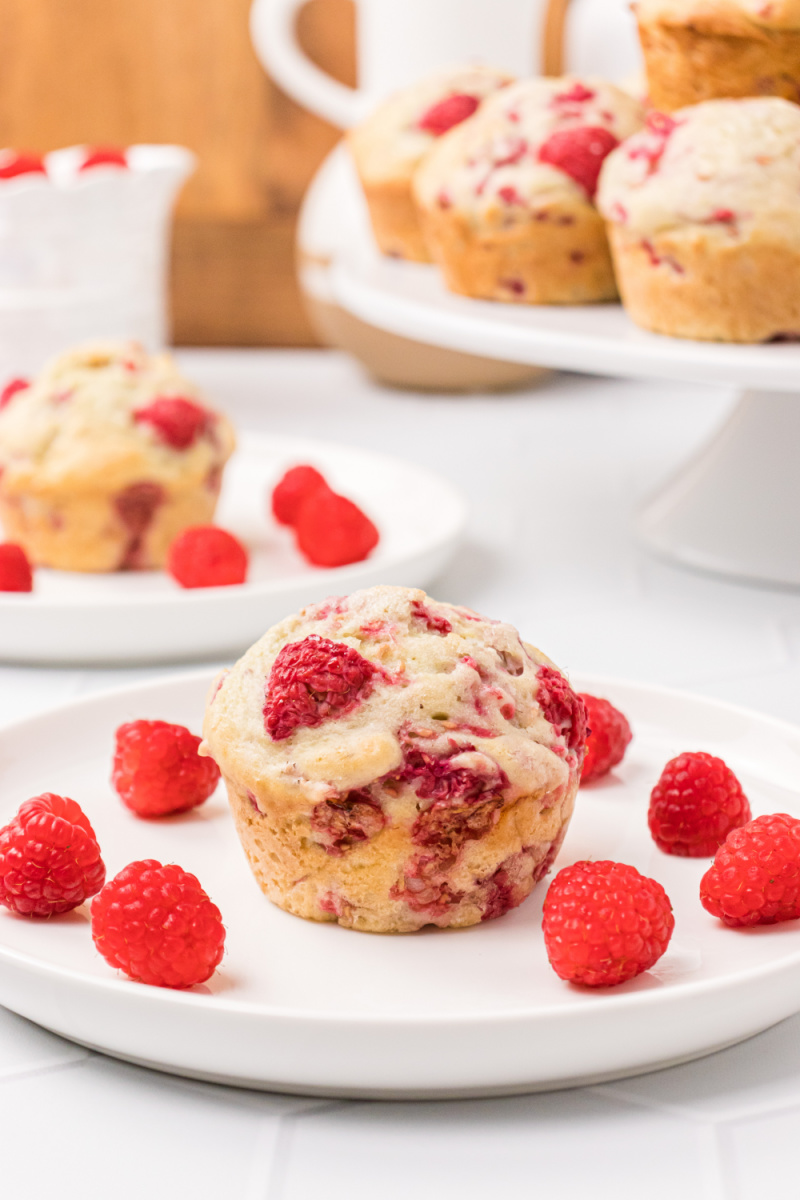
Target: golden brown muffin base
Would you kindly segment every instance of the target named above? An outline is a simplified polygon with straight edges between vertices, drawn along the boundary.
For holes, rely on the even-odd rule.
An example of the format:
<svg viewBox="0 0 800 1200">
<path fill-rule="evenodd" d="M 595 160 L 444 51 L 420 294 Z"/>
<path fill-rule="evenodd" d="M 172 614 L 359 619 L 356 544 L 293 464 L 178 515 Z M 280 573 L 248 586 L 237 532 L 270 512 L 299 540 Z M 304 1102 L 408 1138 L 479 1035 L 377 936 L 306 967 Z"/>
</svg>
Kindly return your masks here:
<svg viewBox="0 0 800 1200">
<path fill-rule="evenodd" d="M 274 803 L 261 791 L 258 813 L 246 791 L 224 775 L 236 829 L 256 881 L 269 900 L 287 912 L 313 921 L 332 922 L 360 931 L 397 934 L 413 932 L 428 924 L 450 927 L 466 927 L 482 921 L 492 874 L 511 856 L 526 849 L 524 878 L 517 881 L 519 899 L 526 897 L 554 860 L 571 818 L 578 785 L 577 775 L 571 782 L 565 795 L 543 811 L 541 797 L 525 796 L 504 808 L 496 825 L 484 837 L 464 843 L 451 874 L 452 884 L 468 893 L 444 915 L 436 916 L 412 910 L 403 900 L 390 898 L 390 891 L 398 881 L 403 863 L 421 848 L 410 842 L 407 829 L 390 825 L 368 841 L 353 846 L 342 855 L 334 858 L 313 840 L 308 817 L 276 797 Z"/>
<path fill-rule="evenodd" d="M 150 523 L 138 539 L 134 531 L 123 522 L 115 506 L 116 495 L 100 490 L 85 491 L 73 490 L 67 495 L 28 488 L 24 494 L 10 493 L 0 480 L 0 516 L 6 540 L 20 544 L 34 565 L 79 572 L 111 572 L 126 566 L 139 569 L 163 567 L 170 544 L 180 532 L 191 526 L 210 523 L 214 515 L 218 491 L 207 486 L 175 490 L 164 489 L 164 499 L 155 509 Z"/>
<path fill-rule="evenodd" d="M 446 285 L 451 291 L 471 297 L 526 304 L 578 304 L 615 299 L 618 295 L 604 224 L 595 208 L 577 201 L 573 204 L 555 203 L 522 224 L 475 227 L 459 209 L 420 208 L 420 220 L 432 258 L 442 269 Z"/>
<path fill-rule="evenodd" d="M 410 178 L 372 183 L 361 180 L 369 211 L 374 235 L 381 253 L 387 256 L 420 262 L 430 262 L 430 257 L 426 247 L 412 195 Z"/>
<path fill-rule="evenodd" d="M 669 24 L 662 21 L 639 22 L 639 33 L 646 67 L 650 101 L 657 110 L 670 111 L 711 99 L 759 96 L 776 96 L 800 103 L 800 30 L 770 30 L 745 21 L 731 21 L 727 28 L 719 17 L 714 25 L 698 18 L 690 24 Z"/>
<path fill-rule="evenodd" d="M 609 232 L 622 299 L 630 317 L 638 324 L 654 332 L 698 340 L 757 343 L 783 335 L 800 336 L 800 248 L 759 236 L 731 241 L 702 232 L 666 232 L 647 239 L 614 225 Z"/>
</svg>

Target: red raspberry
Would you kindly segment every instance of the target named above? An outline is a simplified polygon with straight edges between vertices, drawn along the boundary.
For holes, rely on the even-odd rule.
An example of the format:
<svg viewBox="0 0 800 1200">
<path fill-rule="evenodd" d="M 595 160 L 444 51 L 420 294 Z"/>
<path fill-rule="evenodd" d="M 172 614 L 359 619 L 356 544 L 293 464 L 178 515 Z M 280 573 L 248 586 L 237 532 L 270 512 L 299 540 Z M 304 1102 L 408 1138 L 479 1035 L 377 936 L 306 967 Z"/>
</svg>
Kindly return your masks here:
<svg viewBox="0 0 800 1200">
<path fill-rule="evenodd" d="M 800 821 L 786 814 L 779 813 L 761 816 L 732 831 L 717 851 L 714 861 L 700 882 L 700 899 L 705 909 L 731 927 L 776 923 L 800 917 Z"/>
<path fill-rule="evenodd" d="M 302 503 L 297 515 L 295 530 L 298 547 L 311 563 L 318 566 L 333 567 L 363 561 L 379 541 L 378 529 L 359 507 L 346 498 L 327 489 L 314 490 Z"/>
<path fill-rule="evenodd" d="M 183 726 L 158 720 L 139 720 L 121 725 L 117 730 L 112 772 L 112 783 L 125 805 L 139 816 L 152 817 L 186 811 L 203 803 L 214 791 L 220 777 L 219 769 L 213 759 L 197 754 L 201 739 Z"/>
<path fill-rule="evenodd" d="M 669 898 L 659 882 L 642 875 L 632 866 L 608 861 L 580 861 L 559 871 L 549 888 L 544 902 L 543 931 L 549 961 L 561 979 L 591 987 L 615 985 L 626 981 L 653 966 L 666 950 L 674 928 L 674 918 Z"/>
<path fill-rule="evenodd" d="M 0 411 L 5 408 L 17 393 L 30 387 L 30 381 L 21 377 L 15 377 L 8 381 L 0 393 Z"/>
<path fill-rule="evenodd" d="M 626 717 L 607 700 L 587 694 L 579 694 L 586 708 L 587 724 L 586 748 L 581 775 L 582 784 L 606 774 L 622 760 L 626 749 L 632 738 L 632 732 Z"/>
<path fill-rule="evenodd" d="M 743 825 L 751 819 L 750 807 L 737 778 L 722 760 L 704 752 L 686 752 L 668 762 L 651 794 L 648 816 L 650 832 L 660 849 L 673 855 L 695 857 L 712 857 L 731 831 Z"/>
<path fill-rule="evenodd" d="M 0 543 L 0 591 L 11 592 L 31 592 L 33 588 L 33 575 L 31 565 L 23 548 L 13 543 Z"/>
<path fill-rule="evenodd" d="M 156 986 L 187 988 L 205 981 L 212 975 L 223 957 L 225 932 L 219 909 L 213 904 L 195 876 L 174 864 L 164 866 L 154 859 L 131 862 L 108 882 L 91 905 L 92 937 L 99 952 L 111 966 L 120 969 L 133 980 Z"/>
<path fill-rule="evenodd" d="M 371 691 L 373 677 L 379 669 L 349 646 L 312 634 L 302 640 L 285 645 L 276 656 L 267 683 L 264 711 L 265 727 L 274 741 L 286 739 L 299 727 L 313 727 L 328 719 L 338 719 L 353 710 Z"/>
<path fill-rule="evenodd" d="M 584 189 L 590 197 L 594 197 L 602 164 L 606 156 L 619 144 L 617 138 L 605 127 L 584 126 L 553 133 L 539 148 L 539 160 L 552 165 L 568 175 Z"/>
<path fill-rule="evenodd" d="M 290 526 L 294 525 L 301 504 L 310 494 L 320 488 L 329 488 L 321 472 L 312 466 L 303 464 L 289 469 L 283 476 L 274 489 L 272 495 L 272 511 L 275 518 L 279 523 Z"/>
<path fill-rule="evenodd" d="M 41 156 L 36 154 L 5 149 L 0 151 L 0 179 L 9 179 L 25 174 L 46 174 L 46 167 Z"/>
<path fill-rule="evenodd" d="M 113 166 L 123 168 L 128 168 L 127 154 L 124 148 L 111 146 L 94 146 L 87 148 L 85 156 L 78 170 L 83 171 L 101 166 Z"/>
<path fill-rule="evenodd" d="M 38 917 L 47 917 L 72 910 L 101 888 L 105 878 L 105 869 L 97 840 L 89 820 L 74 800 L 45 792 L 23 803 L 12 821 L 0 831 L 0 903 L 19 914 Z"/>
<path fill-rule="evenodd" d="M 562 674 L 555 668 L 544 665 L 537 669 L 538 689 L 536 698 L 546 719 L 552 724 L 560 736 L 565 739 L 568 749 L 575 750 L 584 747 L 586 739 L 586 711 L 582 700 L 571 688 Z"/>
<path fill-rule="evenodd" d="M 160 439 L 176 450 L 186 450 L 209 429 L 213 416 L 209 411 L 192 400 L 180 396 L 158 397 L 145 408 L 133 412 L 134 422 L 146 422 L 152 426 Z"/>
<path fill-rule="evenodd" d="M 167 570 L 182 587 L 191 588 L 234 585 L 245 582 L 248 568 L 248 554 L 246 549 L 234 535 L 220 528 L 210 525 L 192 527 L 183 531 L 170 545 L 167 558 Z"/>
<path fill-rule="evenodd" d="M 418 128 L 438 137 L 473 115 L 479 106 L 480 101 L 477 97 L 462 93 L 449 96 L 429 108 L 418 121 Z"/>
</svg>

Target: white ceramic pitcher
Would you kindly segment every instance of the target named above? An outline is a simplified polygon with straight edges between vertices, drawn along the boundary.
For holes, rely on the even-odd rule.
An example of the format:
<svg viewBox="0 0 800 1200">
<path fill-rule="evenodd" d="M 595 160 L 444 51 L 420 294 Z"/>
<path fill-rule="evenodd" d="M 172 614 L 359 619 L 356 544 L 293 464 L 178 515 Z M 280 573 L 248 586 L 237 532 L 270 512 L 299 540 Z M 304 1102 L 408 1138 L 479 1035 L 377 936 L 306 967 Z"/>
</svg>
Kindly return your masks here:
<svg viewBox="0 0 800 1200">
<path fill-rule="evenodd" d="M 306 0 L 255 0 L 251 12 L 251 36 L 264 67 L 283 89 L 306 108 L 343 129 L 358 123 L 380 98 L 444 66 L 468 63 L 485 63 L 521 76 L 541 74 L 546 17 L 550 16 L 550 35 L 566 41 L 566 68 L 616 79 L 635 70 L 639 58 L 628 0 L 534 0 L 356 0 L 358 89 L 343 86 L 318 68 L 303 53 L 295 38 L 296 14 Z"/>
</svg>

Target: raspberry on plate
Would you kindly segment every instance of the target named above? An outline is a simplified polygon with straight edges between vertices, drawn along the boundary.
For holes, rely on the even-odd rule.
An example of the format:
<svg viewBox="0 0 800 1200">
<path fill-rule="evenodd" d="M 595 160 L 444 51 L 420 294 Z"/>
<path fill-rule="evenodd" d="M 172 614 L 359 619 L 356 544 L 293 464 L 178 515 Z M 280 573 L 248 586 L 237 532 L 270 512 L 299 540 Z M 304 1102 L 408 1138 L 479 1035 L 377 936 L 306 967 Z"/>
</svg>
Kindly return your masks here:
<svg viewBox="0 0 800 1200">
<path fill-rule="evenodd" d="M 127 154 L 124 148 L 112 146 L 93 146 L 87 148 L 85 156 L 78 170 L 83 171 L 102 166 L 112 166 L 122 168 L 128 168 Z"/>
<path fill-rule="evenodd" d="M 97 840 L 89 820 L 75 800 L 50 793 L 44 793 L 23 803 L 12 821 L 0 831 L 0 904 L 24 916 L 47 917 L 72 910 L 101 888 L 105 878 L 105 868 Z"/>
<path fill-rule="evenodd" d="M 717 851 L 714 861 L 701 880 L 700 899 L 705 909 L 731 927 L 772 924 L 800 917 L 800 821 L 787 814 L 779 813 L 760 816 L 730 833 L 724 843 Z"/>
<path fill-rule="evenodd" d="M 92 937 L 99 952 L 111 966 L 120 969 L 133 980 L 156 986 L 187 988 L 205 981 L 212 975 L 223 957 L 225 932 L 219 909 L 209 898 L 196 877 L 175 864 L 163 865 L 154 859 L 132 862 L 108 882 L 91 905 Z"/>
<path fill-rule="evenodd" d="M 17 393 L 25 390 L 30 387 L 30 381 L 22 377 L 14 377 L 7 382 L 0 392 L 0 411 L 7 406 Z"/>
<path fill-rule="evenodd" d="M 124 804 L 139 816 L 154 817 L 186 811 L 203 803 L 214 792 L 221 774 L 213 759 L 197 754 L 201 739 L 182 726 L 159 720 L 139 720 L 121 725 L 116 731 L 112 775 L 112 783 Z"/>
<path fill-rule="evenodd" d="M 171 543 L 167 558 L 167 570 L 183 588 L 192 588 L 235 585 L 245 582 L 248 568 L 248 553 L 242 543 L 232 534 L 216 526 L 195 526 L 185 530 Z"/>
<path fill-rule="evenodd" d="M 607 700 L 587 694 L 579 694 L 586 708 L 588 726 L 585 754 L 580 782 L 585 783 L 596 779 L 606 774 L 623 759 L 626 749 L 632 738 L 632 732 L 625 715 Z"/>
<path fill-rule="evenodd" d="M 0 591 L 11 592 L 30 592 L 33 588 L 33 575 L 31 566 L 23 547 L 13 543 L 1 543 L 0 548 Z"/>
<path fill-rule="evenodd" d="M 374 524 L 356 504 L 326 488 L 314 490 L 300 506 L 295 523 L 295 530 L 298 547 L 307 559 L 315 565 L 331 568 L 364 560 L 378 543 L 379 533 Z"/>
<path fill-rule="evenodd" d="M 642 875 L 632 866 L 610 861 L 579 861 L 559 871 L 548 890 L 543 909 L 543 930 L 548 959 L 559 977 L 567 981 L 592 987 L 613 986 L 627 981 L 653 966 L 666 950 L 674 928 L 674 918 L 669 898 L 659 882 Z"/>
<path fill-rule="evenodd" d="M 43 158 L 37 154 L 26 152 L 20 152 L 10 149 L 2 149 L 0 153 L 0 179 L 10 179 L 26 174 L 47 174 L 46 168 Z"/>
<path fill-rule="evenodd" d="M 328 489 L 328 485 L 322 474 L 313 465 L 301 464 L 288 469 L 273 490 L 271 500 L 272 513 L 279 523 L 290 526 L 294 525 L 301 505 L 308 496 L 318 489 Z"/>
<path fill-rule="evenodd" d="M 722 760 L 704 752 L 686 752 L 668 762 L 651 794 L 648 822 L 652 836 L 661 850 L 674 855 L 694 857 L 711 857 L 725 840 L 729 833 L 751 819 L 750 805 L 737 778 Z"/>
</svg>

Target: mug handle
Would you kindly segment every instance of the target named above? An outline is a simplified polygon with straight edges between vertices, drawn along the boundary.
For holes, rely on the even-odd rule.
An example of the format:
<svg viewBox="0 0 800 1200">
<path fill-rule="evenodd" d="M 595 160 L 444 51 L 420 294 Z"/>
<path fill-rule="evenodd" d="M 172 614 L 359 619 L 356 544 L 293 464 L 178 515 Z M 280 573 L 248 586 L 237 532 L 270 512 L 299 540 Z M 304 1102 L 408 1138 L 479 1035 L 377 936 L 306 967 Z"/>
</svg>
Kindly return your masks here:
<svg viewBox="0 0 800 1200">
<path fill-rule="evenodd" d="M 296 16 L 306 0 L 254 0 L 250 15 L 250 31 L 255 50 L 262 64 L 277 83 L 293 98 L 305 107 L 332 124 L 344 129 L 350 128 L 363 119 L 365 112 L 363 94 L 358 90 L 341 84 L 314 65 L 302 51 L 296 39 Z"/>
<path fill-rule="evenodd" d="M 548 0 L 542 33 L 541 66 L 542 74 L 546 76 L 557 76 L 564 73 L 565 51 L 566 21 L 570 0 Z"/>
</svg>

